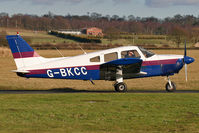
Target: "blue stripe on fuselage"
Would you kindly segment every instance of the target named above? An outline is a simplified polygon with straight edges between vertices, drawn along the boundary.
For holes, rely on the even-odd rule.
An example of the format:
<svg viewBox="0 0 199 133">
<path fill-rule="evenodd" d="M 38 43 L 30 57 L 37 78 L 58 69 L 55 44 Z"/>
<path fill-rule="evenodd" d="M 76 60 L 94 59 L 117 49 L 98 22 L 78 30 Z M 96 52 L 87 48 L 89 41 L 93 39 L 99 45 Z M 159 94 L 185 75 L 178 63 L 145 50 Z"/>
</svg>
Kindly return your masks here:
<svg viewBox="0 0 199 133">
<path fill-rule="evenodd" d="M 178 66 L 175 64 L 166 64 L 156 65 L 146 66 L 142 66 L 141 69 L 142 72 L 146 72 L 148 74 L 140 76 L 139 75 L 139 79 L 141 77 L 148 77 L 157 76 L 161 76 L 174 75 L 172 74 L 177 73 L 181 70 L 179 69 L 182 69 L 183 65 L 181 62 L 179 66 Z"/>
<path fill-rule="evenodd" d="M 141 69 L 142 72 L 146 72 L 148 74 L 140 76 L 141 77 L 147 77 L 156 76 L 160 76 L 162 74 L 162 70 L 160 65 L 153 65 L 149 66 L 142 66 Z"/>
<path fill-rule="evenodd" d="M 70 68 L 54 69 L 50 69 L 46 70 L 46 73 L 38 74 L 29 74 L 25 75 L 25 77 L 30 78 L 44 78 L 61 79 L 69 79 L 86 80 L 99 80 L 100 78 L 100 71 L 98 70 L 85 70 L 87 69 L 84 67 L 79 67 L 75 68 Z M 86 69 L 83 69 L 81 68 L 85 68 Z"/>
</svg>

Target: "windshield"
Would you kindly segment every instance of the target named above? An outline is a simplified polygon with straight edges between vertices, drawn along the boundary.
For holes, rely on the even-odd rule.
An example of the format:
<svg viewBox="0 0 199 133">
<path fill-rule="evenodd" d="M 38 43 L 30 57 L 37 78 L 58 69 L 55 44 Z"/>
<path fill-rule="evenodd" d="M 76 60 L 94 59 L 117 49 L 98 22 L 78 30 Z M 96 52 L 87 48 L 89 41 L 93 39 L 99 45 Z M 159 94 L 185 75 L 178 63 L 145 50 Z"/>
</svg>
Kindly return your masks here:
<svg viewBox="0 0 199 133">
<path fill-rule="evenodd" d="M 154 54 L 154 53 L 145 49 L 141 47 L 139 47 L 139 48 L 146 58 L 148 58 L 156 54 Z"/>
</svg>

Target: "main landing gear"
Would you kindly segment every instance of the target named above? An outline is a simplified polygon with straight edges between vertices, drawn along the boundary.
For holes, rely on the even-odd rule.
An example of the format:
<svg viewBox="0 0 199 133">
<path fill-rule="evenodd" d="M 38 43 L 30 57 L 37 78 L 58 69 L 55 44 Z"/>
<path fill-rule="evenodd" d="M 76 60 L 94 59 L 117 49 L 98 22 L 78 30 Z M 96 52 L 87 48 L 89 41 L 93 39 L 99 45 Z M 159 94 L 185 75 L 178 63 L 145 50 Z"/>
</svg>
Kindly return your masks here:
<svg viewBox="0 0 199 133">
<path fill-rule="evenodd" d="M 167 92 L 174 92 L 176 90 L 176 86 L 175 83 L 170 80 L 169 76 L 167 76 L 167 78 L 168 82 L 167 82 L 165 87 Z"/>
<path fill-rule="evenodd" d="M 127 87 L 125 83 L 121 82 L 119 83 L 115 83 L 114 85 L 115 91 L 120 92 L 126 92 L 127 91 Z"/>
<path fill-rule="evenodd" d="M 125 83 L 123 81 L 123 75 L 122 70 L 122 66 L 118 66 L 116 69 L 116 83 L 114 85 L 115 91 L 120 92 L 126 92 L 127 91 L 127 87 Z"/>
<path fill-rule="evenodd" d="M 120 92 L 126 92 L 127 90 L 127 86 L 123 81 L 123 79 L 122 66 L 118 66 L 116 69 L 116 83 L 114 85 L 115 91 Z M 170 80 L 169 76 L 167 76 L 167 79 L 168 81 L 165 86 L 167 92 L 173 92 L 176 90 L 176 86 L 175 83 Z"/>
</svg>

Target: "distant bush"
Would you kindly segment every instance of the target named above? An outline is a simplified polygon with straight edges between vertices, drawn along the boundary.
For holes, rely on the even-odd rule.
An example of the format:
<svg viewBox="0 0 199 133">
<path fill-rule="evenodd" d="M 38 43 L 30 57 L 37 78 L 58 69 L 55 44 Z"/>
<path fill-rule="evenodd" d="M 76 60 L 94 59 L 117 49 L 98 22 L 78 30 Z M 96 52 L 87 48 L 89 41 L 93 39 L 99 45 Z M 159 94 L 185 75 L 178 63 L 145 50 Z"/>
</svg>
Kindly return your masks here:
<svg viewBox="0 0 199 133">
<path fill-rule="evenodd" d="M 68 34 L 60 33 L 56 31 L 50 31 L 49 34 L 54 35 L 59 37 L 68 39 L 83 43 L 101 43 L 101 40 L 100 39 L 88 36 L 89 37 L 85 36 L 81 36 Z"/>
<path fill-rule="evenodd" d="M 155 39 L 165 39 L 165 36 L 161 35 L 140 35 L 126 34 L 120 34 L 122 33 L 117 34 L 111 33 L 113 34 L 108 35 L 110 34 L 106 34 L 104 37 L 104 38 L 109 39 L 109 38 L 114 39 L 143 39 L 147 40 L 148 38 L 148 40 Z"/>
<path fill-rule="evenodd" d="M 6 39 L 6 35 L 7 35 L 6 31 L 1 31 L 0 34 L 0 46 L 4 46 L 8 47 L 8 43 Z"/>
<path fill-rule="evenodd" d="M 165 36 L 157 35 L 142 35 L 138 36 L 138 39 L 165 39 Z"/>
</svg>

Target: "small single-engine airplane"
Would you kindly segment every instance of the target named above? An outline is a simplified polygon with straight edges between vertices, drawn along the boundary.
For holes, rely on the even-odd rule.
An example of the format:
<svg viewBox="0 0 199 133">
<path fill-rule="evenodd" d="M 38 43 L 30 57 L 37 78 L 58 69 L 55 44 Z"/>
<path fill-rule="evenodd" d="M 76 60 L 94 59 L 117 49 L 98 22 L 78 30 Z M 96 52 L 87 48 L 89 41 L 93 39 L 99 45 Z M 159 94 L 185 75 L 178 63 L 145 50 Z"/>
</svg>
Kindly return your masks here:
<svg viewBox="0 0 199 133">
<path fill-rule="evenodd" d="M 29 78 L 40 78 L 63 79 L 90 80 L 93 84 L 93 80 L 103 80 L 116 81 L 114 85 L 116 91 L 121 92 L 127 91 L 127 87 L 123 80 L 123 79 L 140 78 L 156 76 L 167 76 L 168 81 L 166 85 L 166 91 L 171 92 L 176 90 L 176 86 L 168 77 L 172 75 L 179 72 L 185 64 L 185 69 L 186 81 L 187 79 L 187 64 L 194 62 L 194 59 L 186 55 L 186 42 L 185 45 L 185 50 L 184 55 L 158 55 L 144 49 L 140 47 L 134 46 L 127 46 L 115 48 L 104 50 L 98 52 L 86 53 L 85 54 L 71 57 L 51 58 L 45 58 L 36 53 L 33 48 L 28 45 L 22 38 L 19 34 L 15 35 L 9 35 L 6 37 L 8 41 L 10 47 L 18 70 L 12 70 L 19 76 Z"/>
</svg>

